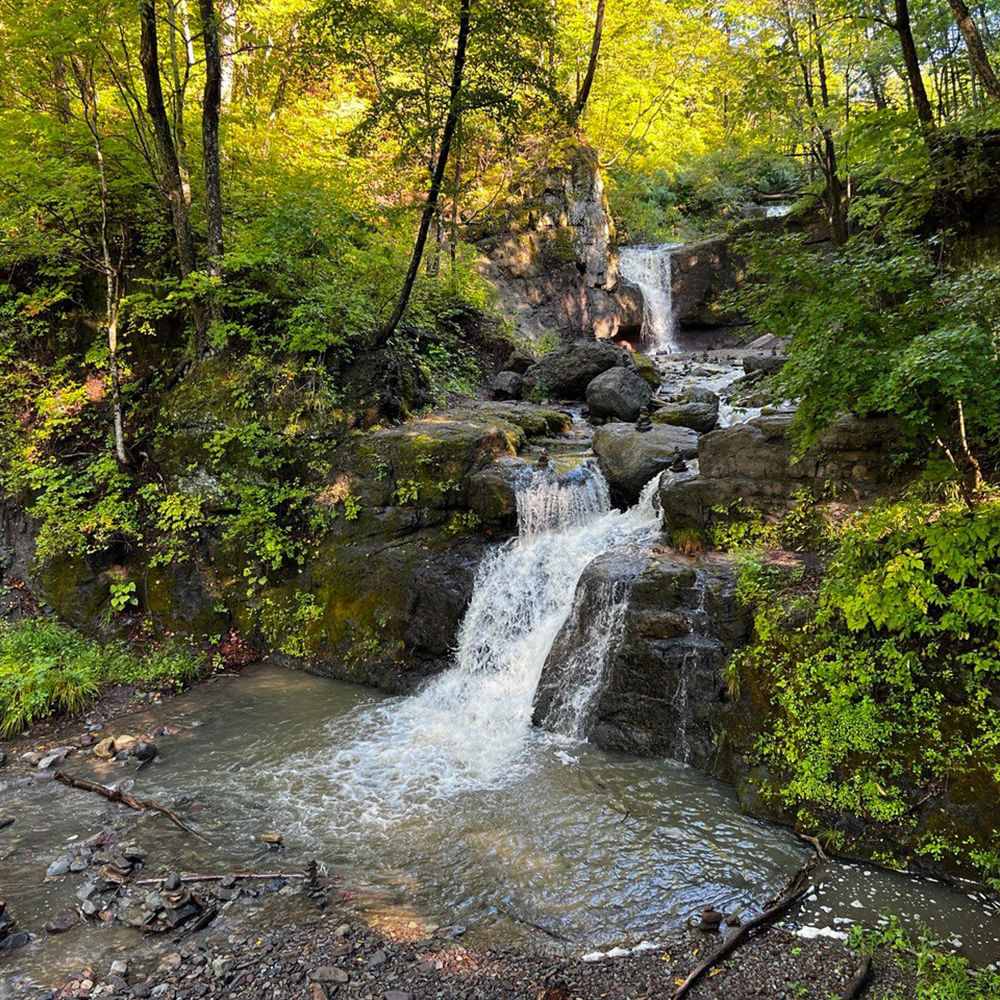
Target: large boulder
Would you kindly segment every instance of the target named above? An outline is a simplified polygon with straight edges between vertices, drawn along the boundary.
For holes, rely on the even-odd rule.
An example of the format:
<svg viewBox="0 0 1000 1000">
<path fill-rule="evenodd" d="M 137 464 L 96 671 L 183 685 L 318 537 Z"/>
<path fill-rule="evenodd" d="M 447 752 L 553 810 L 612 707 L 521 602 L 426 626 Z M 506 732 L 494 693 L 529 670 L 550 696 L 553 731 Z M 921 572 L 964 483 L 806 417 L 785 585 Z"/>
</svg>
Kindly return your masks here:
<svg viewBox="0 0 1000 1000">
<path fill-rule="evenodd" d="M 562 345 L 545 355 L 523 375 L 524 392 L 556 399 L 583 400 L 590 381 L 611 368 L 626 366 L 628 354 L 611 342 L 591 340 Z"/>
<path fill-rule="evenodd" d="M 584 736 L 601 747 L 632 754 L 665 756 L 706 769 L 712 765 L 716 741 L 723 728 L 728 701 L 723 669 L 730 653 L 748 637 L 749 613 L 735 597 L 735 574 L 726 556 L 697 561 L 657 550 L 637 559 L 612 553 L 596 558 L 580 578 L 574 603 L 574 611 L 558 635 L 544 665 L 534 703 L 534 721 L 538 725 L 558 728 L 564 719 L 565 692 L 580 680 L 566 675 L 566 667 L 585 636 L 587 623 L 599 619 L 608 601 L 627 592 L 628 598 L 608 647 L 599 688 L 583 720 Z"/>
<path fill-rule="evenodd" d="M 602 472 L 608 482 L 613 497 L 617 502 L 631 505 L 637 500 L 644 486 L 658 473 L 668 468 L 678 454 L 683 458 L 693 457 L 698 451 L 698 438 L 695 432 L 687 428 L 656 424 L 647 432 L 639 432 L 632 424 L 612 423 L 598 428 L 594 435 L 592 446 Z"/>
<path fill-rule="evenodd" d="M 591 416 L 599 417 L 609 417 L 630 422 L 634 422 L 638 417 L 641 409 L 647 405 L 652 395 L 652 388 L 636 371 L 626 368 L 613 368 L 596 377 L 586 387 L 586 397 Z"/>
<path fill-rule="evenodd" d="M 523 385 L 523 380 L 521 375 L 514 371 L 501 371 L 492 378 L 488 385 L 488 391 L 492 399 L 502 401 L 520 399 Z"/>
<path fill-rule="evenodd" d="M 701 433 L 706 433 L 714 429 L 718 421 L 720 401 L 718 395 L 706 388 L 694 388 L 678 395 L 674 400 L 666 402 L 656 410 L 652 417 L 653 423 L 686 427 Z"/>
</svg>

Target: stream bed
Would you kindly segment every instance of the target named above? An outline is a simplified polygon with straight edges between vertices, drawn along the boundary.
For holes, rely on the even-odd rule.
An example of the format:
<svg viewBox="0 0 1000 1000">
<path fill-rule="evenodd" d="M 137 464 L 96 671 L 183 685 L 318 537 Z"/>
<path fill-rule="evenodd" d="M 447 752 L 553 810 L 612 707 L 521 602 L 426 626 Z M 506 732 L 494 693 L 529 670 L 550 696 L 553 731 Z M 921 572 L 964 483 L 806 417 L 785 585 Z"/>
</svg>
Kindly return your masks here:
<svg viewBox="0 0 1000 1000">
<path fill-rule="evenodd" d="M 128 823 L 128 835 L 149 851 L 145 873 L 298 870 L 314 857 L 357 889 L 356 905 L 377 922 L 380 911 L 409 911 L 417 922 L 467 925 L 467 939 L 478 944 L 581 954 L 650 942 L 681 925 L 708 901 L 723 910 L 752 909 L 779 888 L 809 852 L 788 830 L 742 816 L 730 789 L 681 764 L 613 755 L 568 739 L 532 729 L 502 779 L 491 788 L 470 787 L 427 793 L 409 783 L 405 796 L 387 786 L 381 797 L 345 769 L 350 756 L 379 738 L 378 728 L 405 699 L 385 697 L 368 689 L 264 665 L 213 681 L 116 727 L 116 731 L 142 731 L 168 723 L 178 732 L 159 741 L 161 756 L 133 778 L 132 793 L 170 803 L 212 840 L 211 847 L 192 840 L 161 817 L 135 814 L 35 774 L 1 784 L 4 809 L 17 823 L 0 834 L 2 893 L 22 928 L 38 930 L 53 912 L 73 903 L 80 875 L 42 881 L 47 865 L 69 846 L 100 831 L 111 817 Z M 911 927 L 926 926 L 979 963 L 1000 959 L 1000 923 L 988 900 L 977 892 L 858 865 L 833 863 L 822 869 L 820 892 L 799 910 L 794 921 L 809 933 L 841 933 L 853 923 L 872 924 L 890 910 Z M 134 930 L 86 924 L 56 938 L 40 938 L 4 959 L 8 972 L 38 975 L 97 959 L 139 939 Z M 136 766 L 77 754 L 65 770 L 110 784 L 126 780 Z M 285 850 L 273 851 L 259 841 L 260 833 L 273 830 L 283 833 Z"/>
</svg>

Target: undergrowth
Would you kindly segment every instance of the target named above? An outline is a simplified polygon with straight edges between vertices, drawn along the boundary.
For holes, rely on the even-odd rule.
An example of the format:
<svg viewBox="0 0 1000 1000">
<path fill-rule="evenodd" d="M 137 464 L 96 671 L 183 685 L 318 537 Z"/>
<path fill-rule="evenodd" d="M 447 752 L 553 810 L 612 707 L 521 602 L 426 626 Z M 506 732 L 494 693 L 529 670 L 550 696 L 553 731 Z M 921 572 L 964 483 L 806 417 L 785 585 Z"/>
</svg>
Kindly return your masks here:
<svg viewBox="0 0 1000 1000">
<path fill-rule="evenodd" d="M 40 719 L 56 713 L 73 714 L 79 712 L 106 687 L 128 683 L 179 688 L 202 672 L 204 660 L 182 646 L 145 650 L 141 656 L 118 644 L 101 644 L 57 622 L 45 619 L 29 619 L 14 623 L 0 623 L 0 736 L 15 736 Z"/>
<path fill-rule="evenodd" d="M 873 955 L 878 949 L 885 949 L 893 953 L 902 965 L 911 967 L 916 979 L 914 1000 L 1000 1000 L 1000 973 L 990 969 L 976 971 L 964 957 L 941 950 L 941 944 L 927 933 L 915 937 L 907 932 L 896 917 L 891 917 L 879 928 L 870 931 L 858 926 L 852 928 L 849 940 L 850 945 L 866 955 Z M 884 996 L 881 1000 L 902 1000 L 899 994 L 894 992 Z"/>
<path fill-rule="evenodd" d="M 796 504 L 784 525 L 764 527 L 747 520 L 727 531 L 728 547 L 738 552 L 738 595 L 754 612 L 754 641 L 735 654 L 728 667 L 730 689 L 766 691 L 770 701 L 755 752 L 777 779 L 772 791 L 809 831 L 825 833 L 833 846 L 842 846 L 844 817 L 857 817 L 890 827 L 896 840 L 937 861 L 951 860 L 995 880 L 1000 873 L 996 832 L 962 824 L 948 804 L 970 794 L 978 801 L 1000 790 L 1000 494 L 983 490 L 973 502 L 955 492 L 924 486 L 895 501 L 883 501 L 840 522 L 822 537 L 817 532 L 818 519 Z M 822 577 L 773 563 L 760 545 L 785 533 L 827 553 Z M 932 820 L 918 833 L 920 809 Z"/>
</svg>

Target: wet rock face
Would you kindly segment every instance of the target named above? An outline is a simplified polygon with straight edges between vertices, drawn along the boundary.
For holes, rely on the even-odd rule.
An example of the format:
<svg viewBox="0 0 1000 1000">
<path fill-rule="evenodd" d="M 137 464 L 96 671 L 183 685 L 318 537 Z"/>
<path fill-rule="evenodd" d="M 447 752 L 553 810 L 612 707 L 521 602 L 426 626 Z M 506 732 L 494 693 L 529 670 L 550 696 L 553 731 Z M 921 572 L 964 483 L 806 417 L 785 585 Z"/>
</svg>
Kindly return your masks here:
<svg viewBox="0 0 1000 1000">
<path fill-rule="evenodd" d="M 679 247 L 671 256 L 673 305 L 676 318 L 681 325 L 692 327 L 710 327 L 738 323 L 741 318 L 720 303 L 720 298 L 737 287 L 742 280 L 743 264 L 733 254 L 726 239 L 721 237 Z"/>
<path fill-rule="evenodd" d="M 653 553 L 639 560 L 612 555 L 599 557 L 587 568 L 578 587 L 578 601 L 583 602 L 583 618 L 595 616 L 600 610 L 586 605 L 624 584 L 629 590 L 628 604 L 621 623 L 621 634 L 613 644 L 605 668 L 604 681 L 587 723 L 587 739 L 606 749 L 646 756 L 664 756 L 710 770 L 714 768 L 717 742 L 729 709 L 723 670 L 730 653 L 748 638 L 750 617 L 736 599 L 733 570 L 725 559 L 695 561 L 671 554 Z M 568 682 L 561 671 L 576 638 L 571 620 L 557 638 L 544 667 L 535 700 L 533 721 L 545 727 L 559 691 Z"/>
<path fill-rule="evenodd" d="M 581 400 L 585 397 L 588 385 L 598 376 L 611 369 L 628 365 L 628 354 L 620 348 L 608 342 L 591 340 L 563 345 L 544 355 L 523 374 L 523 388 L 525 393 L 532 392 L 555 399 Z"/>
<path fill-rule="evenodd" d="M 587 385 L 586 392 L 587 403 L 592 417 L 609 417 L 620 420 L 634 422 L 638 417 L 641 409 L 647 405 L 652 395 L 652 389 L 649 383 L 634 370 L 626 368 L 613 368 L 596 377 Z"/>
<path fill-rule="evenodd" d="M 890 420 L 845 418 L 821 434 L 816 446 L 792 463 L 791 412 L 777 412 L 711 432 L 698 440 L 699 475 L 677 480 L 664 479 L 658 494 L 667 532 L 705 528 L 716 517 L 712 509 L 738 502 L 768 513 L 779 512 L 797 491 L 805 489 L 817 495 L 832 487 L 855 498 L 871 497 L 906 474 L 897 464 L 898 434 Z"/>
<path fill-rule="evenodd" d="M 602 472 L 608 482 L 613 498 L 616 502 L 631 505 L 638 499 L 643 488 L 656 474 L 668 468 L 678 454 L 683 458 L 693 457 L 698 451 L 698 435 L 688 428 L 665 425 L 655 425 L 647 432 L 639 432 L 632 424 L 612 423 L 598 428 L 595 432 L 592 445 Z"/>
</svg>

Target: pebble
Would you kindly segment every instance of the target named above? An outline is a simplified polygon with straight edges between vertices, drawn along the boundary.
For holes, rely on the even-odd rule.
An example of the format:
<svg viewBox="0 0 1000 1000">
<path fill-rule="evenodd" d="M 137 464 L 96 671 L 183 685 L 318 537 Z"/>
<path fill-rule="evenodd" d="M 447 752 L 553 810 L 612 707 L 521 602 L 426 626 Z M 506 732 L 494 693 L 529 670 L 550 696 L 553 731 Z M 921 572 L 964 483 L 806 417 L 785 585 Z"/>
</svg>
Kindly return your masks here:
<svg viewBox="0 0 1000 1000">
<path fill-rule="evenodd" d="M 127 975 L 128 969 L 128 965 L 127 961 L 120 959 L 116 959 L 111 963 L 110 970 L 112 973 L 123 976 Z"/>
<path fill-rule="evenodd" d="M 349 982 L 349 975 L 345 970 L 330 966 L 321 966 L 313 971 L 310 978 L 315 982 L 322 983 L 328 983 L 345 984 Z"/>
<path fill-rule="evenodd" d="M 63 762 L 76 748 L 72 746 L 63 746 L 49 749 L 45 756 L 40 759 L 37 763 L 39 769 L 47 769 L 55 764 Z"/>
<path fill-rule="evenodd" d="M 55 877 L 63 875 L 69 872 L 74 861 L 74 855 L 63 855 L 52 862 L 47 868 L 45 873 L 46 877 Z"/>
<path fill-rule="evenodd" d="M 281 833 L 277 832 L 265 832 L 260 835 L 260 840 L 264 843 L 275 847 L 283 845 L 283 837 Z"/>
</svg>

